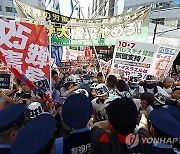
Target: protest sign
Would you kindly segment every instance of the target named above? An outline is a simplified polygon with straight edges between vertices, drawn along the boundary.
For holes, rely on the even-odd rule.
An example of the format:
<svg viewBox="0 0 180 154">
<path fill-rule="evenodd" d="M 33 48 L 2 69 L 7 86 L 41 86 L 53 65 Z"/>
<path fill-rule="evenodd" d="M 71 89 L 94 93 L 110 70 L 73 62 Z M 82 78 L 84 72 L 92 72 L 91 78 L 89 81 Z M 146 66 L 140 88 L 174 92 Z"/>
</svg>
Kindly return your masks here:
<svg viewBox="0 0 180 154">
<path fill-rule="evenodd" d="M 172 66 L 173 63 L 175 59 L 179 52 L 180 51 L 172 47 L 170 47 L 160 46 L 160 47 L 156 56 L 154 62 L 152 66 L 151 73 L 152 74 L 158 77 L 160 77 L 162 74 L 167 75 Z"/>
<path fill-rule="evenodd" d="M 19 75 L 23 75 L 27 78 L 22 78 L 25 80 L 29 79 L 32 82 L 37 82 L 37 81 L 45 79 L 50 80 L 50 72 L 49 57 L 50 59 L 48 48 L 47 34 L 47 30 L 44 26 L 15 21 L 0 20 L 0 27 L 1 31 L 0 40 L 0 58 L 3 62 L 9 69 L 10 71 L 14 70 L 16 70 L 11 73 L 16 73 L 15 76 L 21 74 Z"/>
<path fill-rule="evenodd" d="M 140 78 L 144 78 L 145 74 L 147 74 L 151 72 L 152 64 L 157 52 L 159 48 L 159 45 L 144 43 L 132 41 L 129 41 L 117 40 L 115 46 L 112 64 L 111 69 L 111 73 L 116 74 L 118 78 L 120 74 L 123 70 L 126 78 L 130 73 L 136 73 L 138 74 Z"/>
<path fill-rule="evenodd" d="M 12 89 L 13 85 L 13 75 L 8 73 L 3 73 L 1 74 L 0 72 L 0 89 L 6 89 L 7 90 Z"/>
<path fill-rule="evenodd" d="M 112 60 L 110 60 L 107 62 L 102 59 L 99 60 L 102 71 L 104 75 L 106 75 L 110 72 L 111 64 Z"/>
</svg>

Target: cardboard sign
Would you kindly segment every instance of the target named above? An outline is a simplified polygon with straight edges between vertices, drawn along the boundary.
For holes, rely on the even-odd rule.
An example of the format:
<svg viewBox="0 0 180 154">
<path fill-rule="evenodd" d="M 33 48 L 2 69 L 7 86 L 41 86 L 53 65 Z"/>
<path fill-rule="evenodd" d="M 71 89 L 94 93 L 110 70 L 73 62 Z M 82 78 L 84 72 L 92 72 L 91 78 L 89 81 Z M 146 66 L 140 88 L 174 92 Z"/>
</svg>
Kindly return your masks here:
<svg viewBox="0 0 180 154">
<path fill-rule="evenodd" d="M 156 56 L 153 64 L 151 73 L 156 76 L 160 77 L 162 74 L 167 75 L 173 64 L 173 62 L 177 56 L 179 52 L 180 51 L 175 48 L 163 46 L 162 45 L 159 49 L 159 50 Z"/>
</svg>

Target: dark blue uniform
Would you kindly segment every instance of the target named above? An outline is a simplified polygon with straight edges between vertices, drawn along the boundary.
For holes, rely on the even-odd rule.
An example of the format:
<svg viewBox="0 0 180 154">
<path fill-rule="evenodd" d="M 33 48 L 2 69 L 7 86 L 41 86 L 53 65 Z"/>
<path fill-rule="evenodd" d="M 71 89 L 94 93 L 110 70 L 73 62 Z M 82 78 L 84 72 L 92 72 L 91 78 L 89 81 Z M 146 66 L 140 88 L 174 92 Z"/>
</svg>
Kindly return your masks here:
<svg viewBox="0 0 180 154">
<path fill-rule="evenodd" d="M 10 154 L 11 146 L 12 145 L 6 144 L 0 144 L 0 154 Z"/>
<path fill-rule="evenodd" d="M 68 136 L 64 136 L 66 137 L 56 139 L 55 143 L 55 147 L 54 154 L 79 154 L 79 153 L 83 154 L 87 154 L 91 151 L 90 136 L 90 131 L 88 127 L 86 127 L 89 120 L 92 114 L 93 109 L 92 106 L 90 99 L 86 96 L 82 94 L 76 94 L 69 96 L 66 100 L 63 106 L 62 113 L 62 118 L 67 126 L 73 128 L 73 133 Z"/>
<path fill-rule="evenodd" d="M 86 127 L 86 128 L 77 129 L 73 130 L 72 134 L 69 135 L 63 138 L 60 138 L 55 141 L 55 149 L 54 154 L 65 154 L 76 153 L 87 154 L 91 149 L 90 136 L 90 132 L 89 128 Z"/>
<path fill-rule="evenodd" d="M 49 114 L 41 114 L 28 122 L 27 124 L 21 131 L 16 138 L 12 145 L 11 149 L 11 153 L 14 154 L 49 154 L 53 143 L 53 135 L 55 131 L 56 127 L 56 123 L 54 118 Z"/>
<path fill-rule="evenodd" d="M 175 143 L 171 142 L 168 141 L 169 137 L 173 142 L 173 138 L 180 138 L 180 118 L 179 113 L 180 115 L 180 109 L 172 105 L 166 105 L 164 106 L 154 110 L 150 113 L 149 118 L 151 121 L 155 130 L 155 131 L 166 134 L 166 137 L 159 136 L 157 137 L 161 139 L 161 144 L 160 142 L 154 143 L 153 148 L 153 154 L 162 154 L 166 153 L 167 154 L 171 154 L 180 153 L 180 150 L 179 152 L 177 148 L 176 152 L 174 147 L 173 147 Z"/>
<path fill-rule="evenodd" d="M 22 122 L 23 123 L 25 119 L 25 111 L 26 109 L 24 104 L 16 104 L 18 105 L 13 105 L 1 111 L 0 112 L 0 134 L 2 134 L 6 131 L 7 131 L 12 128 L 16 129 L 21 126 Z M 6 142 L 3 141 L 3 137 L 1 137 L 0 148 L 0 154 L 10 154 L 11 146 L 9 143 L 10 143 L 10 140 L 8 144 L 5 138 L 5 140 Z M 6 139 L 9 136 L 5 136 Z M 5 134 L 7 134 L 6 132 Z"/>
</svg>

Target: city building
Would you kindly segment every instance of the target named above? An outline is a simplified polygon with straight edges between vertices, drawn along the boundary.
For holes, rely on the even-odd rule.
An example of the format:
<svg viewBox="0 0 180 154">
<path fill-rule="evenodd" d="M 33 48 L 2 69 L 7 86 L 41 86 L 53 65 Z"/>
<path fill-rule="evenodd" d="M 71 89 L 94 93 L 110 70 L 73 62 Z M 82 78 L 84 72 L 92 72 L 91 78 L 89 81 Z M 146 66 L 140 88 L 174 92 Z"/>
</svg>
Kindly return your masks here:
<svg viewBox="0 0 180 154">
<path fill-rule="evenodd" d="M 93 0 L 92 3 L 93 4 L 92 7 L 92 18 L 101 18 L 109 16 L 113 16 L 114 12 L 114 6 L 115 0 Z"/>
<path fill-rule="evenodd" d="M 180 27 L 180 0 L 137 0 L 125 0 L 124 7 L 124 13 L 130 11 L 136 10 L 144 6 L 149 6 L 151 7 L 151 11 L 149 29 L 149 36 L 153 36 L 154 32 L 154 29 L 156 24 L 158 25 L 157 28 L 156 32 L 158 35 L 156 36 L 166 37 L 175 38 L 179 39 L 180 37 L 179 30 L 178 30 Z"/>
<path fill-rule="evenodd" d="M 1 19 L 4 15 L 4 17 L 11 17 L 15 16 L 16 10 L 12 9 L 14 8 L 14 1 L 12 0 L 0 0 L 0 15 Z M 26 0 L 18 0 L 20 1 L 27 4 L 32 5 L 36 7 L 44 9 L 43 8 L 43 6 L 41 0 L 30 0 L 32 1 Z"/>
<path fill-rule="evenodd" d="M 0 0 L 0 14 L 1 18 L 3 16 L 8 16 L 6 17 L 10 16 L 14 16 L 14 9 L 13 11 L 14 5 L 13 0 Z M 35 7 L 43 8 L 43 6 L 41 2 L 41 0 L 30 0 L 32 1 L 26 0 L 18 0 L 24 3 L 26 3 L 30 5 L 37 6 Z M 16 10 L 15 11 L 16 13 Z"/>
<path fill-rule="evenodd" d="M 69 0 L 64 3 L 64 0 L 52 0 L 50 4 L 49 1 L 50 0 L 17 0 L 19 1 L 36 7 L 41 9 L 45 9 L 45 8 L 50 11 L 54 12 L 59 13 L 62 15 L 66 16 L 70 16 L 72 12 L 71 3 L 71 1 Z M 91 0 L 88 0 L 90 1 L 84 3 L 82 0 L 80 1 L 80 5 L 76 5 L 76 2 L 73 0 L 73 2 L 74 8 L 73 13 L 71 17 L 76 18 L 83 18 L 83 17 L 84 14 L 84 18 L 91 18 L 91 13 L 92 9 L 90 9 L 92 6 Z M 14 6 L 15 0 L 0 0 L 0 17 L 5 16 L 9 17 L 10 16 L 14 16 L 14 12 L 13 8 Z M 82 10 L 83 14 L 81 13 L 80 9 Z M 57 10 L 58 6 L 60 8 Z M 16 14 L 16 9 L 15 12 Z M 55 7 L 52 7 L 53 6 Z"/>
</svg>

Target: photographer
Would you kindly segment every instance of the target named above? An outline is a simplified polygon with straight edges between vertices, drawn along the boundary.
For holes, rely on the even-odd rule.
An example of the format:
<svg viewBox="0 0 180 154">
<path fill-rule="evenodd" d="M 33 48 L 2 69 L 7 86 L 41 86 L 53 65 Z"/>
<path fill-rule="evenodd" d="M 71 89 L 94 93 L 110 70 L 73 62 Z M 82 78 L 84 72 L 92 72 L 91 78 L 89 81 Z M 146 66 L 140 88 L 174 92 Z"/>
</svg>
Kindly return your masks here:
<svg viewBox="0 0 180 154">
<path fill-rule="evenodd" d="M 14 97 L 16 102 L 20 103 L 21 102 L 23 103 L 27 106 L 33 102 L 38 102 L 42 104 L 44 101 L 44 99 L 42 97 L 38 96 L 35 95 L 29 87 L 19 80 L 18 79 L 17 83 L 21 90 L 15 93 Z"/>
</svg>

